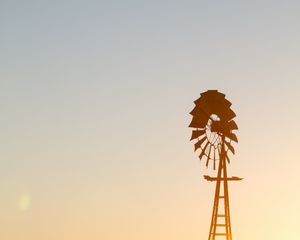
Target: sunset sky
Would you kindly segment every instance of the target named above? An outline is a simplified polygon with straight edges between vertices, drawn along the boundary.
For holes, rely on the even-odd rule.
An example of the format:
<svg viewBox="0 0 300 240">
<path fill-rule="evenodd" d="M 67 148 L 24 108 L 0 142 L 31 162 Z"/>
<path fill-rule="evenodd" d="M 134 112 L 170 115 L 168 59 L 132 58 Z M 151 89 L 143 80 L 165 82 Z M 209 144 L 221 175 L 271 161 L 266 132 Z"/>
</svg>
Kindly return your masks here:
<svg viewBox="0 0 300 240">
<path fill-rule="evenodd" d="M 191 131 L 188 127 L 191 120 L 189 113 L 200 93 L 209 89 L 217 89 L 225 94 L 237 116 L 239 142 L 235 147 L 236 153 L 229 166 L 230 175 L 245 177 L 243 181 L 229 184 L 233 240 L 299 240 L 300 216 L 300 158 L 299 154 L 300 118 L 300 1 L 205 1 L 123 0 L 91 1 L 85 0 L 29 1 L 0 0 L 0 102 L 1 106 L 0 133 L 0 240 L 202 240 L 208 237 L 215 184 L 204 181 L 202 175 L 215 173 L 198 160 L 190 139 Z"/>
</svg>

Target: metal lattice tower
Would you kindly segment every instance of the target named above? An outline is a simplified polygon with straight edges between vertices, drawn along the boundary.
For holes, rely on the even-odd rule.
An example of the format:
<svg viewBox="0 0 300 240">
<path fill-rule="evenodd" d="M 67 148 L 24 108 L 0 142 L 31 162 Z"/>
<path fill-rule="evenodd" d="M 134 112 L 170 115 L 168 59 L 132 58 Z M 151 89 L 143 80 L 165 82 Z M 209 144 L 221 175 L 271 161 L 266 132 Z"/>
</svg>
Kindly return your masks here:
<svg viewBox="0 0 300 240">
<path fill-rule="evenodd" d="M 208 181 L 216 182 L 215 194 L 209 235 L 208 239 L 213 240 L 222 238 L 228 240 L 232 240 L 228 186 L 228 181 L 238 181 L 243 179 L 236 177 L 227 177 L 227 165 L 230 161 L 227 152 L 236 153 L 232 145 L 233 142 L 238 142 L 237 138 L 233 131 L 239 129 L 233 119 L 236 115 L 230 108 L 231 104 L 225 97 L 225 95 L 215 90 L 209 90 L 201 94 L 200 98 L 193 102 L 196 105 L 190 114 L 194 117 L 189 127 L 193 128 L 191 140 L 196 140 L 195 145 L 195 151 L 199 149 L 201 150 L 199 157 L 199 160 L 206 159 L 206 167 L 208 167 L 210 162 L 212 162 L 214 170 L 218 169 L 217 177 L 211 177 L 204 174 L 204 178 Z"/>
</svg>

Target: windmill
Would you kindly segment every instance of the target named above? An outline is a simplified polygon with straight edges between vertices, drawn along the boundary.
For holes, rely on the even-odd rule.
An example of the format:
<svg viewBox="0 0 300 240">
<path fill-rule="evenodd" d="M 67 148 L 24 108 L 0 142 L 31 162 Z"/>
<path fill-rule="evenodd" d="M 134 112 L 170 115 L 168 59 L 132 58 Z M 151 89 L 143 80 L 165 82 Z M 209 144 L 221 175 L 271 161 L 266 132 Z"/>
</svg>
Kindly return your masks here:
<svg viewBox="0 0 300 240">
<path fill-rule="evenodd" d="M 228 181 L 237 181 L 242 180 L 242 178 L 236 177 L 227 177 L 227 163 L 230 163 L 229 152 L 235 154 L 233 143 L 239 141 L 233 131 L 238 129 L 237 125 L 233 119 L 236 116 L 230 107 L 231 103 L 225 98 L 225 94 L 221 93 L 216 90 L 209 90 L 200 94 L 200 98 L 194 101 L 195 106 L 191 113 L 190 113 L 193 117 L 189 127 L 193 128 L 191 140 L 195 141 L 195 151 L 199 149 L 200 151 L 199 159 L 204 161 L 207 168 L 211 163 L 214 171 L 217 169 L 217 175 L 215 178 L 204 174 L 204 178 L 208 181 L 216 182 L 215 195 L 214 199 L 213 210 L 208 240 L 214 240 L 218 237 L 222 237 L 227 240 L 232 240 L 228 188 Z"/>
</svg>

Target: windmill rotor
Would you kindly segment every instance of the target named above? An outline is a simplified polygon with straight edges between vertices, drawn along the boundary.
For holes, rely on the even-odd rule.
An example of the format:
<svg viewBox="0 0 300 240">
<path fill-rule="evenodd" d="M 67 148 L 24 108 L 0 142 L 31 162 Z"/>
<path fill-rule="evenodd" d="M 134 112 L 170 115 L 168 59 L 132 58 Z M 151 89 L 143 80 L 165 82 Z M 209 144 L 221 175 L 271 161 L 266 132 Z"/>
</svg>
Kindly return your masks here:
<svg viewBox="0 0 300 240">
<path fill-rule="evenodd" d="M 194 101 L 195 105 L 194 109 L 190 113 L 193 117 L 189 127 L 193 128 L 191 139 L 195 141 L 195 151 L 200 150 L 199 160 L 206 159 L 206 167 L 209 167 L 209 162 L 213 161 L 213 169 L 216 169 L 216 161 L 218 161 L 223 141 L 226 149 L 226 153 L 230 152 L 234 155 L 235 151 L 232 142 L 238 142 L 237 136 L 232 132 L 239 128 L 233 119 L 236 115 L 230 107 L 232 104 L 225 98 L 225 94 L 221 93 L 216 90 L 209 90 L 200 94 L 200 98 Z M 228 162 L 229 162 L 228 154 L 225 155 Z"/>
</svg>

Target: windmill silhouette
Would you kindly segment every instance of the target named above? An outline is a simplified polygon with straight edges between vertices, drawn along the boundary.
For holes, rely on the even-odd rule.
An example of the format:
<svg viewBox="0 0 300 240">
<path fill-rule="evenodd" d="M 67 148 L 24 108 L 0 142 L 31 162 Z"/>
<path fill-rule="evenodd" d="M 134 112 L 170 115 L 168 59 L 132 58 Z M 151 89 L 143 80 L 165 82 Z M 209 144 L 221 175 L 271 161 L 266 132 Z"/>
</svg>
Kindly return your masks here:
<svg viewBox="0 0 300 240">
<path fill-rule="evenodd" d="M 213 165 L 213 169 L 218 171 L 216 177 L 204 175 L 204 178 L 208 181 L 216 182 L 216 185 L 212 216 L 208 240 L 215 240 L 217 236 L 227 240 L 232 240 L 228 186 L 228 181 L 237 181 L 242 180 L 242 178 L 236 177 L 227 177 L 227 163 L 231 163 L 227 152 L 235 153 L 233 142 L 239 142 L 233 131 L 238 129 L 237 125 L 233 119 L 237 115 L 230 109 L 231 103 L 225 98 L 225 94 L 221 93 L 216 90 L 208 90 L 208 91 L 201 93 L 199 98 L 194 102 L 195 106 L 191 113 L 190 113 L 193 117 L 189 127 L 193 128 L 191 140 L 195 140 L 195 151 L 200 149 L 199 160 L 206 159 L 206 167 L 208 167 L 211 162 Z"/>
</svg>

